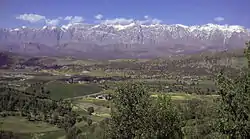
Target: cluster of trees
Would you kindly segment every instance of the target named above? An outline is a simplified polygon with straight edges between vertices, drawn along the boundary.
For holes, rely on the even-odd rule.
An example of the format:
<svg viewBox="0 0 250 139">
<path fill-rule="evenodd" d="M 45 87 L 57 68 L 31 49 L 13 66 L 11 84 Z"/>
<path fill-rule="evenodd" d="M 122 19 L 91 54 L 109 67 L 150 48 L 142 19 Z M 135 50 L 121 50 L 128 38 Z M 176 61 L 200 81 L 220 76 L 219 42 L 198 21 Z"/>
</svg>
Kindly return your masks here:
<svg viewBox="0 0 250 139">
<path fill-rule="evenodd" d="M 121 86 L 117 89 L 116 94 L 113 99 L 111 117 L 108 121 L 107 125 L 108 129 L 106 131 L 106 138 L 125 138 L 123 139 L 132 138 L 147 138 L 145 139 L 152 138 L 162 139 L 169 138 L 174 138 L 178 139 L 186 137 L 189 138 L 201 138 L 205 136 L 209 137 L 213 133 L 215 132 L 208 122 L 214 120 L 215 112 L 215 104 L 212 102 L 204 102 L 199 99 L 185 100 L 177 103 L 171 100 L 167 94 L 161 94 L 160 92 L 157 98 L 150 97 L 149 89 L 143 84 L 137 83 L 129 83 Z"/>
<path fill-rule="evenodd" d="M 220 106 L 218 110 L 219 113 L 217 121 L 216 120 L 217 126 L 217 131 L 218 131 L 228 136 L 232 139 L 243 138 L 250 138 L 250 83 L 250 42 L 246 43 L 247 48 L 245 50 L 245 57 L 247 58 L 248 64 L 248 69 L 247 71 L 242 73 L 238 78 L 238 79 L 233 80 L 224 75 L 222 71 L 218 76 L 218 81 L 217 81 L 219 89 L 219 93 L 221 97 Z"/>
<path fill-rule="evenodd" d="M 248 68 L 247 72 L 243 72 L 237 79 L 232 79 L 226 76 L 221 72 L 218 76 L 216 81 L 220 97 L 216 98 L 209 106 L 207 102 L 203 102 L 198 99 L 189 101 L 186 102 L 186 107 L 179 106 L 180 108 L 172 104 L 168 96 L 161 94 L 155 99 L 151 98 L 145 86 L 141 85 L 137 83 L 133 84 L 129 83 L 117 88 L 116 95 L 113 100 L 113 104 L 111 113 L 111 117 L 107 124 L 108 126 L 105 137 L 107 138 L 118 139 L 157 138 L 157 139 L 174 138 L 178 139 L 186 137 L 189 138 L 216 138 L 245 139 L 250 138 L 250 58 L 250 43 L 247 43 L 247 48 L 245 52 L 248 63 Z"/>
<path fill-rule="evenodd" d="M 44 88 L 41 88 L 41 90 L 36 90 L 36 91 L 32 93 L 28 92 L 24 92 L 10 88 L 4 87 L 0 89 L 0 116 L 4 117 L 9 116 L 15 115 L 27 117 L 28 120 L 33 121 L 42 121 L 47 122 L 51 124 L 56 125 L 61 128 L 65 129 L 66 131 L 70 128 L 76 123 L 78 119 L 77 119 L 79 115 L 72 110 L 72 105 L 69 101 L 61 100 L 52 100 L 49 96 L 49 92 L 44 90 Z"/>
<path fill-rule="evenodd" d="M 181 130 L 181 120 L 180 116 L 177 111 L 172 105 L 170 98 L 164 95 L 159 95 L 158 100 L 153 99 L 142 84 L 136 83 L 133 84 L 130 83 L 123 85 L 117 89 L 116 95 L 113 100 L 113 104 L 111 114 L 111 118 L 108 125 L 109 127 L 107 131 L 107 137 L 110 138 L 124 139 L 145 138 L 180 138 L 183 136 Z"/>
</svg>

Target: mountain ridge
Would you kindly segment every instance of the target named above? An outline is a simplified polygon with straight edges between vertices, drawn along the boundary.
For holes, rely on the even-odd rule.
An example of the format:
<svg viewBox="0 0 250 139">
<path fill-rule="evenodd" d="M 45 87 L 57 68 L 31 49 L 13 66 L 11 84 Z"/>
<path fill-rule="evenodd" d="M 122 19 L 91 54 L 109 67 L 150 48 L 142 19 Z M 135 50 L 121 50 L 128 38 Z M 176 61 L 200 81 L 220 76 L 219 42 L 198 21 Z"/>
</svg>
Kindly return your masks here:
<svg viewBox="0 0 250 139">
<path fill-rule="evenodd" d="M 164 24 L 151 24 L 145 25 L 134 23 L 124 25 L 116 24 L 82 24 L 78 23 L 76 24 L 70 24 L 59 27 L 51 26 L 46 26 L 39 28 L 30 28 L 25 26 L 18 28 L 0 29 L 0 50 L 9 51 L 39 55 L 84 55 L 87 57 L 96 58 L 94 57 L 105 58 L 112 57 L 116 58 L 137 57 L 153 57 L 189 53 L 193 53 L 210 50 L 213 51 L 218 51 L 235 48 L 242 48 L 246 41 L 250 40 L 250 30 L 244 27 L 235 25 L 225 25 L 209 24 L 193 26 L 187 26 L 179 24 L 168 25 Z"/>
</svg>

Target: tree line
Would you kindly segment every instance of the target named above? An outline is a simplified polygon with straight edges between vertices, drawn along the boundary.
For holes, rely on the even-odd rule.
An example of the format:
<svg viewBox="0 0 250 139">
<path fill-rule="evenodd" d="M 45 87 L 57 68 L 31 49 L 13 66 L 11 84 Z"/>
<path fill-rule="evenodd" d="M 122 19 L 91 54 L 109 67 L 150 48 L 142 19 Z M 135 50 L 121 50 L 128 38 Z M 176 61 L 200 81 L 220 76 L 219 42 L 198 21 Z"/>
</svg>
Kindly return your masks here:
<svg viewBox="0 0 250 139">
<path fill-rule="evenodd" d="M 45 91 L 43 87 L 39 90 L 34 91 L 33 93 L 21 91 L 7 87 L 3 87 L 1 88 L 0 89 L 0 116 L 4 117 L 9 116 L 21 116 L 25 117 L 30 121 L 43 121 L 57 126 L 66 130 L 66 131 L 74 125 L 78 119 L 77 119 L 79 115 L 75 112 L 72 109 L 72 105 L 69 101 L 61 100 L 54 100 L 49 97 L 49 91 Z"/>
</svg>

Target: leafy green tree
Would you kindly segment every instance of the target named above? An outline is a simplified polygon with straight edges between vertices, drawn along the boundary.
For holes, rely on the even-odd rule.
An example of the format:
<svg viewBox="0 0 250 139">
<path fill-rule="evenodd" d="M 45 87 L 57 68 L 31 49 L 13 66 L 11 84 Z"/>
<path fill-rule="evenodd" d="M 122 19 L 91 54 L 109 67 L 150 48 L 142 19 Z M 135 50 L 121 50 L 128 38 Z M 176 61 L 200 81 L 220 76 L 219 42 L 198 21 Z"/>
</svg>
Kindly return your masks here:
<svg viewBox="0 0 250 139">
<path fill-rule="evenodd" d="M 111 108 L 111 119 L 109 123 L 109 129 L 108 134 L 109 138 L 116 139 L 124 139 L 145 138 L 149 138 L 152 131 L 148 131 L 151 129 L 150 126 L 150 121 L 149 119 L 150 115 L 151 99 L 149 94 L 141 83 L 126 83 L 120 86 L 119 86 L 114 97 L 113 101 L 113 105 Z"/>
<path fill-rule="evenodd" d="M 217 84 L 219 91 L 219 95 L 221 96 L 220 107 L 218 111 L 219 113 L 219 117 L 217 123 L 217 131 L 228 136 L 229 136 L 230 139 L 243 138 L 250 138 L 250 121 L 249 117 L 250 111 L 250 60 L 250 42 L 249 42 L 245 44 L 247 47 L 245 51 L 245 55 L 248 61 L 248 69 L 247 73 L 242 73 L 238 79 L 236 80 L 229 79 L 229 78 L 225 76 L 222 72 L 218 75 Z"/>
<path fill-rule="evenodd" d="M 181 118 L 177 110 L 171 102 L 171 100 L 169 96 L 165 95 L 159 95 L 153 104 L 151 111 L 151 124 L 153 132 L 155 138 L 160 139 L 164 139 L 168 138 L 175 139 L 179 139 L 183 138 L 183 135 L 181 130 L 182 126 L 181 122 Z"/>
<path fill-rule="evenodd" d="M 147 139 L 152 138 L 163 139 L 167 138 L 178 139 L 182 138 L 183 136 L 181 129 L 182 128 L 181 119 L 179 113 L 172 103 L 170 98 L 166 95 L 160 95 L 155 99 L 151 97 L 147 90 L 142 83 L 127 83 L 121 86 L 116 90 L 116 94 L 113 100 L 113 106 L 111 110 L 111 118 L 108 123 L 110 127 L 109 133 L 109 137 L 115 139 L 117 138 L 122 139 Z"/>
</svg>

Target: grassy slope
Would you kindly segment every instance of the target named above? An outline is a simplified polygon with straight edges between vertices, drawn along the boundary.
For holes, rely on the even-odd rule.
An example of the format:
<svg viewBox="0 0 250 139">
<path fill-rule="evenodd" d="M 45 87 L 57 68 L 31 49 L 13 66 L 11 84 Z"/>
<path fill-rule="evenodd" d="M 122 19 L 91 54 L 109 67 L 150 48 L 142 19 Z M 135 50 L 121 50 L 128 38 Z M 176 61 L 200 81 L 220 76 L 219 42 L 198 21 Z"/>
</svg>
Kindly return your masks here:
<svg viewBox="0 0 250 139">
<path fill-rule="evenodd" d="M 22 117 L 6 117 L 4 118 L 0 118 L 0 129 L 8 131 L 12 131 L 16 133 L 21 133 L 27 136 L 31 134 L 37 133 L 38 134 L 46 134 L 47 132 L 51 132 L 50 134 L 58 132 L 63 132 L 62 130 L 52 125 L 46 124 L 48 123 L 40 122 L 31 122 L 26 119 Z"/>
</svg>

